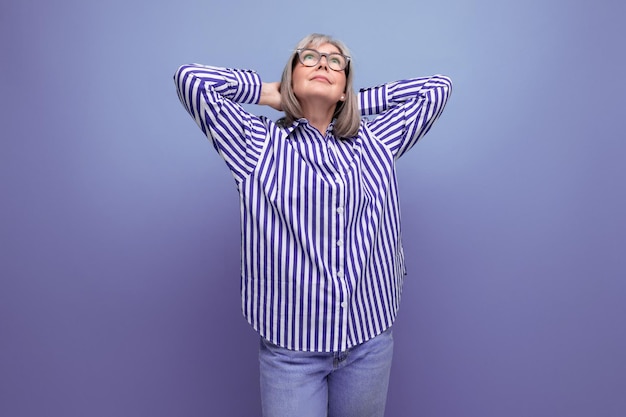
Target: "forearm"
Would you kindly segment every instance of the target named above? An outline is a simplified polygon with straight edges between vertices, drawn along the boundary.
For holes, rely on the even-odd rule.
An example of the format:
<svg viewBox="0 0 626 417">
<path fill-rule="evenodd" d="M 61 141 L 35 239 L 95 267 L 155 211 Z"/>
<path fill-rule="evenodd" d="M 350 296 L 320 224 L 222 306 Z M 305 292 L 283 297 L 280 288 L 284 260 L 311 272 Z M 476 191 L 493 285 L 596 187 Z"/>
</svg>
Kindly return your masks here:
<svg viewBox="0 0 626 417">
<path fill-rule="evenodd" d="M 421 99 L 431 102 L 435 102 L 439 105 L 443 106 L 449 97 L 451 92 L 452 82 L 447 76 L 441 75 L 434 75 L 429 77 L 423 77 L 400 81 L 393 83 L 392 87 L 388 89 L 388 98 L 392 105 L 397 104 L 401 104 L 410 100 Z"/>
<path fill-rule="evenodd" d="M 361 89 L 359 93 L 359 107 L 363 116 L 367 116 L 380 114 L 391 108 L 411 100 L 421 99 L 430 100 L 434 99 L 445 103 L 450 94 L 451 88 L 451 81 L 448 77 L 440 75 L 436 75 L 429 77 L 422 77 L 403 80 L 389 83 L 370 88 Z"/>
<path fill-rule="evenodd" d="M 218 101 L 223 98 L 238 103 L 251 104 L 258 102 L 261 89 L 261 79 L 255 71 L 230 69 L 194 64 L 181 66 L 174 75 L 175 84 L 180 98 L 188 109 L 199 98 L 198 91 L 206 92 L 206 99 L 210 101 Z"/>
</svg>

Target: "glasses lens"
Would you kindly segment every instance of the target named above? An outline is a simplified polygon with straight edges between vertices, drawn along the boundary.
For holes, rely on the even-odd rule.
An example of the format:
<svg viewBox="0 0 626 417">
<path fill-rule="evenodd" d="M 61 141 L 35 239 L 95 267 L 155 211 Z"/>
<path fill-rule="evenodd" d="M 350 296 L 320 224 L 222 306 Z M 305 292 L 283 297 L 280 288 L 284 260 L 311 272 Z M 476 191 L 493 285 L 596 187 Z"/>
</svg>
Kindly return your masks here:
<svg viewBox="0 0 626 417">
<path fill-rule="evenodd" d="M 302 64 L 310 67 L 314 66 L 318 63 L 320 59 L 320 55 L 317 51 L 309 49 L 304 49 L 299 52 L 299 59 Z"/>
<path fill-rule="evenodd" d="M 346 66 L 346 59 L 343 55 L 334 53 L 327 56 L 327 58 L 328 64 L 331 69 L 338 71 L 343 70 Z"/>
</svg>

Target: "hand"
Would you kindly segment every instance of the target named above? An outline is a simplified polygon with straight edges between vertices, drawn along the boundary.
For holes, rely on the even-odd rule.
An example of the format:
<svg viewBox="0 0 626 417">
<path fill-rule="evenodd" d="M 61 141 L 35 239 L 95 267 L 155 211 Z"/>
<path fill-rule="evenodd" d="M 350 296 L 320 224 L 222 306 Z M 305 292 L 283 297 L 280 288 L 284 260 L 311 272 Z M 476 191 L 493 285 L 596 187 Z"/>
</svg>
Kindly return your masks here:
<svg viewBox="0 0 626 417">
<path fill-rule="evenodd" d="M 282 111 L 281 97 L 280 90 L 280 82 L 263 82 L 262 84 L 261 95 L 258 104 L 261 105 L 267 105 L 278 111 Z"/>
</svg>

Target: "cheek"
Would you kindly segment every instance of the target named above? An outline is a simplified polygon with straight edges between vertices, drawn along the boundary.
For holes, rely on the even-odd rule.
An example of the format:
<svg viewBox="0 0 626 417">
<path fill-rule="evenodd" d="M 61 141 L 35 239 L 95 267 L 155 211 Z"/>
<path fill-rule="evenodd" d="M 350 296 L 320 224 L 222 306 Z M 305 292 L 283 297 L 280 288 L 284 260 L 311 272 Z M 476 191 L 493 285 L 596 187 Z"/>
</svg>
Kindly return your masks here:
<svg viewBox="0 0 626 417">
<path fill-rule="evenodd" d="M 303 67 L 302 66 L 296 65 L 292 72 L 292 82 L 295 84 L 301 82 L 305 77 L 305 71 Z"/>
<path fill-rule="evenodd" d="M 299 71 L 297 66 L 293 71 L 292 74 L 292 82 L 291 82 L 294 93 L 299 89 L 304 79 L 304 76 L 302 75 L 302 71 Z"/>
<path fill-rule="evenodd" d="M 345 75 L 346 74 L 342 75 L 340 79 L 339 78 L 337 84 L 340 86 L 342 91 L 345 92 L 346 90 L 347 81 Z"/>
</svg>

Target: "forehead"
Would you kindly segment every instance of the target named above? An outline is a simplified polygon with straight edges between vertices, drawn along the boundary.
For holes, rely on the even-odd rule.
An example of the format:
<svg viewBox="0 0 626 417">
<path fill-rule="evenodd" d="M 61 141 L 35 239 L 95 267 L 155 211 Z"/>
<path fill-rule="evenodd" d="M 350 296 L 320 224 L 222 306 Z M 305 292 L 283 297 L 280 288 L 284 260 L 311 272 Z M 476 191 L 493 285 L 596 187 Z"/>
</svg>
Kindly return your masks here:
<svg viewBox="0 0 626 417">
<path fill-rule="evenodd" d="M 332 53 L 341 53 L 341 51 L 334 45 L 330 43 L 312 43 L 307 46 L 307 48 L 314 49 L 315 49 L 321 52 Z"/>
</svg>

